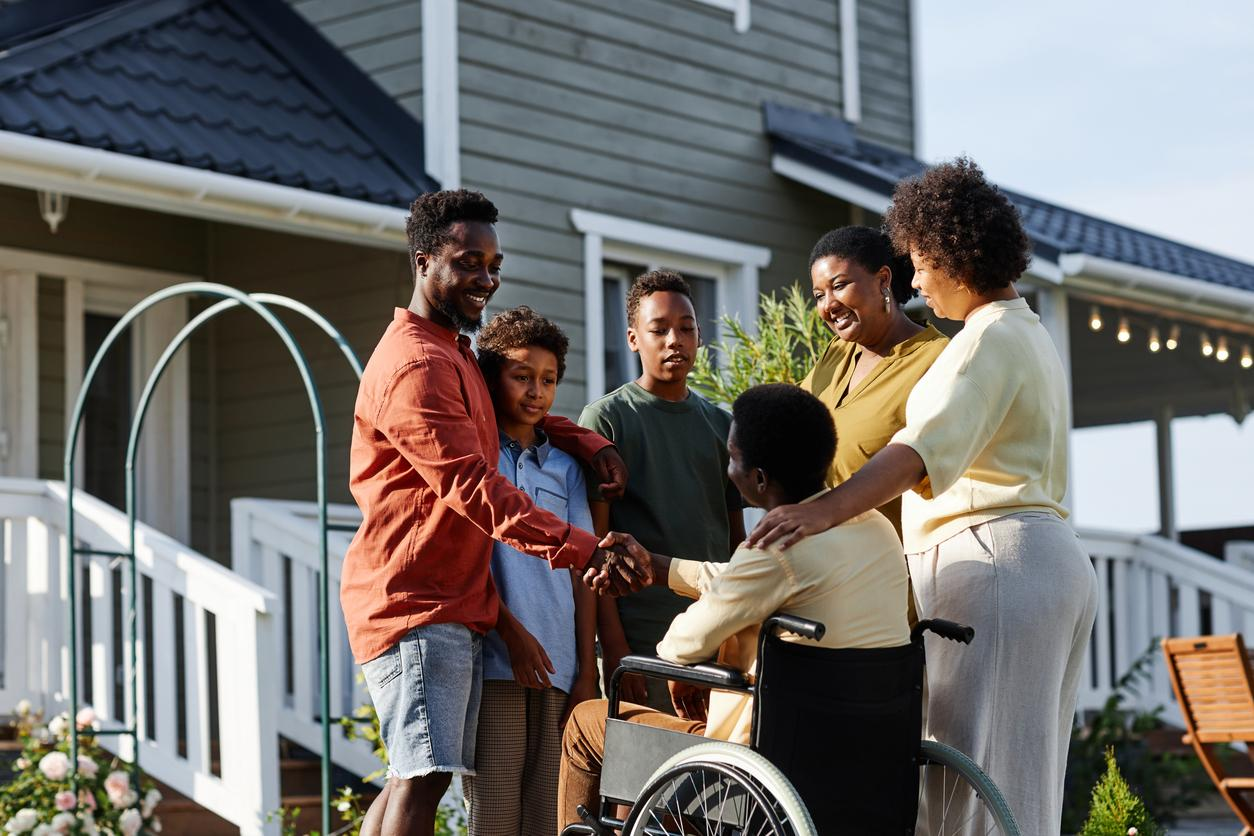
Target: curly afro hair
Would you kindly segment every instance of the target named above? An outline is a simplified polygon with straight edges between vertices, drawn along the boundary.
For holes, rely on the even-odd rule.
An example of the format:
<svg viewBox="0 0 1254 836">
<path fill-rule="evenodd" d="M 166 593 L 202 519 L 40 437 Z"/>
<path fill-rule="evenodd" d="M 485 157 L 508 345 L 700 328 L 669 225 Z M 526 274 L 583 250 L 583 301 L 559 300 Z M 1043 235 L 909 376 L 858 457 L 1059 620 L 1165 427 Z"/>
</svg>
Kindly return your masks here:
<svg viewBox="0 0 1254 836">
<path fill-rule="evenodd" d="M 836 449 L 836 432 L 830 411 L 819 399 L 795 385 L 777 383 L 753 386 L 742 393 L 733 404 L 734 438 L 746 468 L 761 468 L 769 477 L 782 485 L 792 501 L 800 501 L 822 489 Z"/>
<path fill-rule="evenodd" d="M 494 224 L 498 221 L 498 211 L 494 204 L 480 192 L 462 189 L 429 193 L 420 196 L 412 203 L 406 225 L 411 264 L 418 252 L 434 254 L 450 241 L 449 226 L 460 221 L 477 221 Z"/>
<path fill-rule="evenodd" d="M 692 297 L 690 286 L 681 274 L 671 270 L 657 269 L 642 274 L 633 281 L 626 298 L 626 320 L 629 327 L 634 327 L 636 318 L 641 300 L 655 292 L 674 292 L 682 294 L 691 301 Z"/>
<path fill-rule="evenodd" d="M 917 295 L 917 291 L 911 286 L 914 270 L 909 258 L 895 253 L 890 239 L 883 231 L 864 226 L 846 226 L 829 231 L 820 238 L 811 251 L 809 262 L 810 267 L 823 258 L 834 257 L 855 262 L 864 269 L 873 274 L 885 265 L 890 269 L 892 294 L 898 304 L 904 304 Z"/>
<path fill-rule="evenodd" d="M 556 324 L 526 306 L 521 306 L 497 313 L 480 332 L 477 339 L 478 361 L 481 370 L 490 387 L 495 385 L 505 361 L 507 352 L 515 349 L 535 346 L 550 350 L 557 358 L 558 383 L 564 377 L 566 356 L 569 344 L 568 338 Z"/>
<path fill-rule="evenodd" d="M 885 223 L 895 249 L 904 255 L 915 249 L 938 269 L 960 280 L 977 293 L 987 293 L 1007 286 L 1018 279 L 1028 266 L 1030 243 L 1017 209 L 997 187 L 987 181 L 980 167 L 967 157 L 959 157 L 953 161 L 932 167 L 920 177 L 902 181 L 896 188 L 891 206 L 885 216 Z"/>
</svg>

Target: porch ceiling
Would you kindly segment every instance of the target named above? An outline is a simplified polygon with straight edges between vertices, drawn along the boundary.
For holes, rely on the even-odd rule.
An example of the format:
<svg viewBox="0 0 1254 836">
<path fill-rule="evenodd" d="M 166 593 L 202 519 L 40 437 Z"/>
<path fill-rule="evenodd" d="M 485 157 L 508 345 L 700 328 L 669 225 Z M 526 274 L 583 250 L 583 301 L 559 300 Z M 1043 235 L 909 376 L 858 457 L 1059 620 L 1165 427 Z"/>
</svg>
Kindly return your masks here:
<svg viewBox="0 0 1254 836">
<path fill-rule="evenodd" d="M 1165 405 L 1171 408 L 1175 417 L 1228 413 L 1239 421 L 1244 419 L 1254 396 L 1254 369 L 1240 366 L 1241 351 L 1247 344 L 1254 351 L 1254 338 L 1225 335 L 1230 354 L 1226 363 L 1202 354 L 1200 348 L 1203 333 L 1216 345 L 1220 333 L 1191 322 L 1175 322 L 1107 306 L 1099 306 L 1103 321 L 1102 330 L 1094 332 L 1088 325 L 1092 302 L 1072 296 L 1068 310 L 1075 427 L 1088 427 L 1154 420 Z M 1176 350 L 1149 351 L 1150 328 L 1158 328 L 1160 340 L 1166 340 L 1174 326 L 1180 327 L 1180 341 Z M 1127 316 L 1131 338 L 1124 344 L 1116 338 L 1120 317 Z"/>
</svg>

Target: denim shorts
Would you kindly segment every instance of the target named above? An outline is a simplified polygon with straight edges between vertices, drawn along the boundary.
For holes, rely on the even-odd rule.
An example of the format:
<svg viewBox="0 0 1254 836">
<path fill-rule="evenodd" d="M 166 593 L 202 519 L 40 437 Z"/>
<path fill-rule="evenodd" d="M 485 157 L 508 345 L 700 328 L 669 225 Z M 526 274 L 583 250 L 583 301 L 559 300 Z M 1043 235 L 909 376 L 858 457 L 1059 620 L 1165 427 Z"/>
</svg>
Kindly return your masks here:
<svg viewBox="0 0 1254 836">
<path fill-rule="evenodd" d="M 361 665 L 370 695 L 379 718 L 382 738 L 389 758 L 388 776 L 407 779 L 437 772 L 474 775 L 474 757 L 482 684 L 481 636 L 461 624 L 443 623 L 414 627 L 382 655 Z"/>
</svg>

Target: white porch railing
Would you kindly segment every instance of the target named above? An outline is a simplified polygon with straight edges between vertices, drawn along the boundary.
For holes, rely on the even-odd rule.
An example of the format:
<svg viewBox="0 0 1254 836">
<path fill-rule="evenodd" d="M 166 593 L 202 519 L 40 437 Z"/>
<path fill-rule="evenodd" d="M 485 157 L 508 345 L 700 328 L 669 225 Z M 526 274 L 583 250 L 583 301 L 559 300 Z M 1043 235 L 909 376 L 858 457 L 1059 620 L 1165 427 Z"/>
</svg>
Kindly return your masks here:
<svg viewBox="0 0 1254 836">
<path fill-rule="evenodd" d="M 321 752 L 318 613 L 317 591 L 320 578 L 317 506 L 313 503 L 243 498 L 231 502 L 233 569 L 277 597 L 275 616 L 277 626 L 269 658 L 280 673 L 279 733 L 312 751 Z M 334 717 L 347 716 L 369 699 L 365 688 L 357 679 L 339 599 L 340 568 L 352 535 L 332 530 L 328 540 L 330 588 L 329 598 L 331 707 Z M 332 730 L 332 760 L 359 775 L 368 775 L 381 766 L 366 741 L 348 741 L 338 727 Z M 328 509 L 328 523 L 357 526 L 362 519 L 357 507 L 349 505 L 331 505 Z"/>
<path fill-rule="evenodd" d="M 137 725 L 140 763 L 147 772 L 248 833 L 278 832 L 264 817 L 280 804 L 277 717 L 279 676 L 272 664 L 278 597 L 141 523 L 136 534 L 139 627 L 138 718 L 128 717 L 129 658 L 122 643 L 126 605 L 122 568 L 101 557 L 79 557 L 83 645 L 79 689 L 82 704 L 92 706 L 106 727 Z M 63 529 L 66 494 L 62 483 L 0 478 L 0 520 L 3 530 L 3 642 L 0 646 L 1 700 L 7 709 L 24 697 L 50 714 L 65 708 L 69 673 L 66 641 L 67 585 L 67 544 Z M 77 545 L 104 550 L 123 550 L 128 539 L 124 514 L 81 491 L 75 496 Z M 100 743 L 126 759 L 134 754 L 130 739 L 102 737 Z"/>
<path fill-rule="evenodd" d="M 1078 703 L 1080 710 L 1099 709 L 1112 690 L 1116 681 L 1156 638 L 1244 632 L 1247 627 L 1254 628 L 1254 572 L 1235 561 L 1225 562 L 1158 536 L 1082 530 L 1080 542 L 1093 559 L 1098 578 L 1099 608 Z M 1143 708 L 1166 707 L 1165 721 L 1182 726 L 1160 651 L 1155 649 L 1150 679 L 1129 704 Z M 1253 554 L 1247 566 L 1254 568 Z"/>
</svg>

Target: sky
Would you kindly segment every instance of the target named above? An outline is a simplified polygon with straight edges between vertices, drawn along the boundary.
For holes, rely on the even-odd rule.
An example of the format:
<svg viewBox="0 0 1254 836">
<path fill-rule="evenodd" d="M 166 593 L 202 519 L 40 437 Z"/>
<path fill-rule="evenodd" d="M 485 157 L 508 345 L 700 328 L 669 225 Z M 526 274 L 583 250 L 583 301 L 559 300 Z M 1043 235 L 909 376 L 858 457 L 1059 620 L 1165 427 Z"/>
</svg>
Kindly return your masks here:
<svg viewBox="0 0 1254 836">
<path fill-rule="evenodd" d="M 968 153 L 999 184 L 1066 206 L 1254 263 L 1254 1 L 1216 0 L 1192 4 L 1154 0 L 1053 0 L 1029 4 L 987 0 L 917 0 L 919 34 L 921 143 L 917 154 L 930 162 Z M 1177 520 L 1181 530 L 1254 524 L 1254 494 L 1247 475 L 1254 470 L 1254 415 L 1238 426 L 1230 416 L 1178 419 L 1173 425 Z M 1073 446 L 1075 520 L 1079 526 L 1146 532 L 1158 528 L 1154 426 L 1150 423 L 1078 431 Z"/>
</svg>

